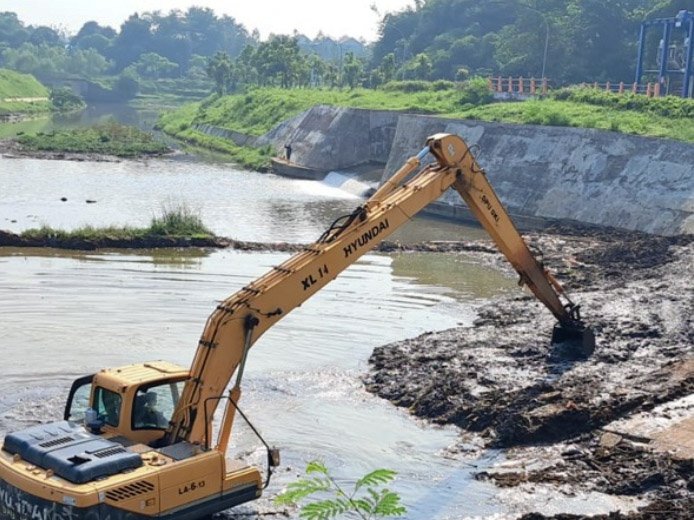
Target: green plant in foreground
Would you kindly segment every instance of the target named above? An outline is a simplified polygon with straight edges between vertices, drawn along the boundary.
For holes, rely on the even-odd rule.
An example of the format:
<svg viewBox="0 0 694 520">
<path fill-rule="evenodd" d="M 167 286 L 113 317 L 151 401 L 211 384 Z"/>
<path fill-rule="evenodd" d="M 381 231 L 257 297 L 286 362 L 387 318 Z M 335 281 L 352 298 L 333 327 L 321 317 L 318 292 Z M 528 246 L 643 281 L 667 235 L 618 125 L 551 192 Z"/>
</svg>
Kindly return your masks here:
<svg viewBox="0 0 694 520">
<path fill-rule="evenodd" d="M 350 494 L 346 493 L 331 475 L 323 463 L 316 461 L 308 462 L 305 477 L 287 486 L 287 490 L 276 498 L 276 503 L 284 505 L 294 505 L 307 498 L 316 495 L 324 497 L 331 494 L 335 498 L 316 498 L 311 502 L 301 506 L 300 517 L 309 520 L 325 520 L 342 516 L 346 518 L 356 518 L 364 520 L 401 516 L 408 511 L 401 503 L 401 497 L 383 486 L 395 479 L 396 472 L 384 469 L 375 470 L 356 481 Z"/>
</svg>

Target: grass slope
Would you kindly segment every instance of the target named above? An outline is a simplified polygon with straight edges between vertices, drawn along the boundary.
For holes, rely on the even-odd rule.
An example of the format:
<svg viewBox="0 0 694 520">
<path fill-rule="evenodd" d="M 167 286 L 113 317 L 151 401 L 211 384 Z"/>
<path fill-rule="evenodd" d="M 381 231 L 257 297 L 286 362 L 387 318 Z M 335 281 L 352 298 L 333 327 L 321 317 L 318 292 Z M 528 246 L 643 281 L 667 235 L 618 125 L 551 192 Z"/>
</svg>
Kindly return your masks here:
<svg viewBox="0 0 694 520">
<path fill-rule="evenodd" d="M 7 98 L 48 97 L 49 93 L 48 89 L 32 76 L 27 74 L 23 74 L 5 69 L 0 69 L 0 100 Z"/>
<path fill-rule="evenodd" d="M 356 89 L 352 91 L 300 89 L 290 90 L 265 88 L 252 90 L 248 93 L 219 97 L 213 96 L 202 102 L 188 105 L 162 115 L 157 126 L 168 134 L 201 146 L 230 154 L 237 162 L 256 168 L 263 165 L 272 151 L 242 148 L 225 139 L 208 136 L 193 129 L 194 124 L 208 124 L 251 135 L 261 135 L 280 123 L 315 105 L 324 104 L 332 106 L 401 111 L 430 114 L 453 118 L 521 124 L 591 128 L 640 135 L 694 142 L 694 100 L 681 100 L 677 98 L 650 99 L 643 96 L 608 94 L 587 89 L 559 91 L 547 99 L 484 104 L 476 106 L 467 101 L 471 98 L 463 90 L 455 89 L 412 92 Z"/>
<path fill-rule="evenodd" d="M 48 112 L 52 105 L 47 101 L 35 101 L 31 102 L 23 101 L 6 101 L 6 99 L 25 98 L 46 98 L 50 95 L 48 89 L 39 82 L 33 76 L 19 73 L 5 69 L 0 69 L 0 115 L 15 114 L 26 114 Z"/>
</svg>

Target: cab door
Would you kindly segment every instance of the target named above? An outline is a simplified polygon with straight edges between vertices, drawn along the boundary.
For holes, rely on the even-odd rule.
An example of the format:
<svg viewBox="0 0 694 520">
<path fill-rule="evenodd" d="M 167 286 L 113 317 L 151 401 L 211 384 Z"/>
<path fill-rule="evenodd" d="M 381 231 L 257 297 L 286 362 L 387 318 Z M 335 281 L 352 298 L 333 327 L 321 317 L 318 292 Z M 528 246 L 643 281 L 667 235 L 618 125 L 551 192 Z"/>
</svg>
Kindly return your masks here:
<svg viewBox="0 0 694 520">
<path fill-rule="evenodd" d="M 86 410 L 90 407 L 91 399 L 92 384 L 95 374 L 82 377 L 74 381 L 70 390 L 64 412 L 64 420 L 80 423 L 84 422 Z"/>
</svg>

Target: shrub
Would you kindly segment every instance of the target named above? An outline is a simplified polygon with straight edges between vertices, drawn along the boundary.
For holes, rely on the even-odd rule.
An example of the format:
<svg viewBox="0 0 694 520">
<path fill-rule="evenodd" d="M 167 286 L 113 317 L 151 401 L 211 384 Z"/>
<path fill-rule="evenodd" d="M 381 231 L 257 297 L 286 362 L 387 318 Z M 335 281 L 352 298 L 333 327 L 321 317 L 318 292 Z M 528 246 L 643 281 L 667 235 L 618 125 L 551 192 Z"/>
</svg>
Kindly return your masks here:
<svg viewBox="0 0 694 520">
<path fill-rule="evenodd" d="M 55 110 L 62 111 L 75 110 L 84 107 L 85 104 L 83 99 L 72 91 L 70 88 L 64 87 L 59 87 L 51 90 L 49 97 L 49 99 Z"/>
<path fill-rule="evenodd" d="M 649 113 L 665 117 L 682 118 L 694 117 L 694 100 L 681 98 L 676 96 L 666 96 L 658 98 L 650 98 L 646 96 L 630 93 L 622 94 L 607 92 L 593 88 L 575 88 L 563 89 L 553 93 L 552 97 L 557 100 L 588 104 L 623 110 L 632 110 Z"/>
<path fill-rule="evenodd" d="M 431 83 L 431 90 L 436 91 L 453 90 L 456 86 L 453 81 L 445 80 L 437 80 Z"/>
<path fill-rule="evenodd" d="M 351 493 L 346 493 L 321 462 L 315 461 L 309 463 L 306 469 L 306 477 L 287 486 L 287 490 L 276 499 L 277 504 L 293 505 L 306 498 L 316 494 L 322 497 L 301 507 L 300 517 L 309 520 L 327 520 L 333 518 L 351 518 L 372 519 L 403 516 L 407 511 L 402 505 L 400 495 L 382 486 L 394 480 L 396 472 L 382 469 L 374 471 L 357 480 Z M 325 499 L 326 494 L 334 495 L 335 499 Z"/>
<path fill-rule="evenodd" d="M 477 106 L 490 103 L 494 100 L 493 94 L 486 79 L 479 77 L 475 77 L 464 83 L 462 89 L 462 94 L 459 101 L 460 105 L 470 104 Z"/>
<path fill-rule="evenodd" d="M 149 234 L 163 236 L 175 236 L 210 235 L 214 234 L 204 225 L 201 216 L 192 211 L 185 203 L 175 205 L 169 204 L 163 206 L 161 215 L 152 217 L 149 229 Z"/>
<path fill-rule="evenodd" d="M 432 83 L 425 81 L 411 81 L 392 81 L 384 85 L 383 89 L 387 91 L 399 91 L 407 93 L 420 92 L 428 91 L 432 89 Z"/>
</svg>

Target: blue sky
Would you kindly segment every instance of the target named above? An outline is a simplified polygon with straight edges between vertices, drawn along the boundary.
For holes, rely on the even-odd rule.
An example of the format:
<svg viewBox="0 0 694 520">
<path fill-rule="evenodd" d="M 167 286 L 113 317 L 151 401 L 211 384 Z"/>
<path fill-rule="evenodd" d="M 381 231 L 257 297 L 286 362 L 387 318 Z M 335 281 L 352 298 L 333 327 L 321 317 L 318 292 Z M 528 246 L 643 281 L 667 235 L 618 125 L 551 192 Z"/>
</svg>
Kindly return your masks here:
<svg viewBox="0 0 694 520">
<path fill-rule="evenodd" d="M 413 4 L 412 0 L 200 0 L 170 0 L 166 1 L 146 0 L 0 0 L 0 11 L 14 11 L 26 23 L 34 25 L 45 25 L 62 27 L 75 33 L 84 22 L 91 20 L 117 28 L 131 13 L 158 10 L 185 9 L 192 5 L 210 7 L 219 14 L 223 13 L 234 17 L 250 30 L 258 28 L 263 39 L 271 33 L 290 33 L 295 29 L 313 38 L 320 29 L 329 36 L 338 37 L 344 35 L 364 38 L 370 42 L 376 38 L 378 18 L 370 8 L 374 2 L 382 13 L 401 9 Z"/>
</svg>

